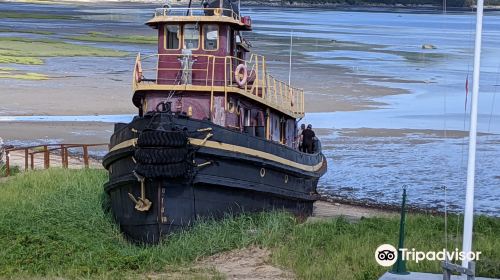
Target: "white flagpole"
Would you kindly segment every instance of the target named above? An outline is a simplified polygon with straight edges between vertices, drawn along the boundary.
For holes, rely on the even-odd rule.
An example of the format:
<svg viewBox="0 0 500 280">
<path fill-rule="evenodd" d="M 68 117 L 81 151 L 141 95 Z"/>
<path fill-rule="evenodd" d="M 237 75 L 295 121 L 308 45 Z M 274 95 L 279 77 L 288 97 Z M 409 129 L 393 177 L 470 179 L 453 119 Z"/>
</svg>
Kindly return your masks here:
<svg viewBox="0 0 500 280">
<path fill-rule="evenodd" d="M 469 144 L 468 167 L 467 177 L 466 198 L 465 205 L 463 242 L 462 251 L 467 253 L 472 251 L 472 238 L 474 209 L 474 193 L 475 171 L 477 132 L 478 99 L 480 75 L 480 63 L 481 53 L 482 35 L 483 13 L 484 0 L 478 0 L 477 7 L 476 33 L 475 40 L 474 68 L 473 71 L 473 87 L 471 107 L 471 114 Z M 470 260 L 465 257 L 462 262 L 463 267 L 467 268 Z"/>
</svg>

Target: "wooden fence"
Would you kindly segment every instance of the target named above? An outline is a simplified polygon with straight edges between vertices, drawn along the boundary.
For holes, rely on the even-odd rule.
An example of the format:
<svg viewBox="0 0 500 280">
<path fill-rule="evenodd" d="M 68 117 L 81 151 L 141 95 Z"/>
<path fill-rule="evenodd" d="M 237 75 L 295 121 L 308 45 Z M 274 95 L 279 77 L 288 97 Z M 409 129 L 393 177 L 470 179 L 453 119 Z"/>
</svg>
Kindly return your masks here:
<svg viewBox="0 0 500 280">
<path fill-rule="evenodd" d="M 109 150 L 109 144 L 46 144 L 42 145 L 23 147 L 14 147 L 5 149 L 5 162 L 6 170 L 5 175 L 10 177 L 12 167 L 11 156 L 13 153 L 24 154 L 24 171 L 35 169 L 35 159 L 36 155 L 43 154 L 43 168 L 46 169 L 51 166 L 51 156 L 55 157 L 55 154 L 58 153 L 57 157 L 62 168 L 70 168 L 70 159 L 69 150 L 81 149 L 82 153 L 81 155 L 82 161 L 72 161 L 71 166 L 82 164 L 82 167 L 89 168 L 91 159 L 89 155 L 89 148 L 104 147 Z"/>
</svg>

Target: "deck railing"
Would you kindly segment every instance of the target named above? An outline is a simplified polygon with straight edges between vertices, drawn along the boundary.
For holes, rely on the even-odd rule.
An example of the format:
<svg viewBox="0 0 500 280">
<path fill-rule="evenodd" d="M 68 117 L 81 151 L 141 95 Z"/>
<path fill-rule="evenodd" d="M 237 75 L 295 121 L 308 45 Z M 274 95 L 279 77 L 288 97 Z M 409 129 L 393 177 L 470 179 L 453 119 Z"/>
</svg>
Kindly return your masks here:
<svg viewBox="0 0 500 280">
<path fill-rule="evenodd" d="M 159 54 L 144 56 L 138 54 L 134 71 L 134 80 L 133 85 L 134 89 L 147 84 L 163 85 L 166 89 L 179 90 L 186 90 L 188 86 L 206 87 L 201 89 L 211 92 L 213 99 L 213 93 L 223 91 L 226 97 L 228 93 L 237 93 L 258 101 L 295 117 L 302 117 L 304 113 L 304 90 L 293 87 L 267 73 L 266 61 L 264 56 L 252 54 L 248 60 L 244 60 L 230 56 L 217 56 L 202 54 L 194 54 L 190 57 L 191 65 L 180 63 L 185 55 L 175 54 Z M 248 76 L 247 82 L 243 85 L 238 85 L 235 80 L 235 69 L 240 64 L 246 65 Z M 187 74 L 189 79 L 182 77 Z"/>
<path fill-rule="evenodd" d="M 230 9 L 220 8 L 184 8 L 179 7 L 175 8 L 159 8 L 155 9 L 154 17 L 177 16 L 221 16 L 230 17 L 237 21 L 241 21 L 241 18 L 239 14 Z"/>
</svg>

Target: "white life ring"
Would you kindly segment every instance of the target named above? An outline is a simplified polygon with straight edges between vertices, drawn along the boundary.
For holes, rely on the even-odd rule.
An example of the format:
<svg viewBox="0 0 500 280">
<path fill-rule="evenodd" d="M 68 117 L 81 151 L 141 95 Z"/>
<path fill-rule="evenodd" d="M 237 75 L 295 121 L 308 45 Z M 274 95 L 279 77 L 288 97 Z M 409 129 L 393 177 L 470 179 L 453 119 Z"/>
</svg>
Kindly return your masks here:
<svg viewBox="0 0 500 280">
<path fill-rule="evenodd" d="M 246 82 L 247 84 L 248 74 L 247 67 L 243 64 L 239 64 L 236 68 L 235 73 L 234 71 L 235 79 L 236 83 L 241 87 L 245 86 Z M 244 76 L 240 77 L 240 75 L 241 74 Z"/>
</svg>

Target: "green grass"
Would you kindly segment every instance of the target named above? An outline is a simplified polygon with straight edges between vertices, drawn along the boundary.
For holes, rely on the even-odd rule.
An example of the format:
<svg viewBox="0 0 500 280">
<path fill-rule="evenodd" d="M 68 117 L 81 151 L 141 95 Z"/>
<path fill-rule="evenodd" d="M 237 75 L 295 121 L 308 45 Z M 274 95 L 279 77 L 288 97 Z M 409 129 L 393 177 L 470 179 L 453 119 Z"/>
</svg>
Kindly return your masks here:
<svg viewBox="0 0 500 280">
<path fill-rule="evenodd" d="M 25 73 L 18 73 L 4 72 L 0 71 L 0 79 L 9 79 L 28 80 L 34 80 L 32 81 L 39 80 L 48 80 L 49 78 L 47 75 L 43 74 L 29 72 Z"/>
<path fill-rule="evenodd" d="M 127 243 L 101 207 L 103 201 L 102 186 L 106 179 L 106 173 L 101 170 L 67 171 L 54 169 L 54 170 L 24 173 L 0 185 L 0 248 L 0 277 L 15 277 L 19 278 L 36 276 L 77 278 L 81 277 L 122 279 L 126 275 L 136 275 L 147 272 L 160 271 L 174 267 L 184 267 L 200 257 L 239 247 L 244 247 L 255 242 L 266 244 L 277 241 L 278 236 L 284 235 L 294 224 L 294 220 L 286 214 L 246 216 L 225 220 L 221 223 L 209 222 L 199 224 L 191 231 L 185 234 L 176 234 L 159 246 L 149 247 L 140 247 Z"/>
<path fill-rule="evenodd" d="M 0 48 L 0 63 L 7 64 L 14 64 L 35 65 L 41 65 L 43 64 L 43 60 L 39 58 L 35 57 L 34 57 L 12 56 L 12 54 L 2 55 L 2 51 Z"/>
<path fill-rule="evenodd" d="M 105 202 L 102 187 L 107 178 L 106 172 L 101 170 L 51 170 L 22 173 L 0 185 L 0 278 L 13 278 L 62 277 L 70 279 L 83 278 L 105 279 L 142 278 L 149 273 L 168 273 L 183 279 L 222 278 L 215 270 L 197 268 L 193 265 L 199 258 L 220 252 L 255 245 L 272 249 L 272 262 L 293 271 L 299 279 L 376 279 L 387 270 L 375 264 L 374 249 L 382 243 L 396 243 L 398 220 L 377 218 L 363 219 L 355 224 L 342 219 L 302 224 L 286 213 L 277 212 L 230 217 L 220 222 L 208 221 L 197 224 L 192 230 L 172 235 L 158 246 L 136 246 L 125 241 L 107 213 L 101 208 Z M 500 277 L 500 244 L 498 236 L 500 229 L 500 219 L 477 217 L 475 223 L 475 249 L 483 252 L 484 259 L 478 263 L 478 272 L 480 276 Z M 410 215 L 407 222 L 407 247 L 423 250 L 441 250 L 443 246 L 443 217 Z M 423 262 L 418 264 L 408 263 L 410 270 L 439 272 L 439 262 Z M 450 217 L 450 232 L 454 228 L 456 220 Z"/>
<path fill-rule="evenodd" d="M 76 17 L 65 15 L 50 14 L 42 13 L 26 13 L 10 11 L 1 11 L 0 14 L 0 18 L 22 19 L 24 18 L 31 19 L 50 19 L 65 20 L 76 19 Z"/>
<path fill-rule="evenodd" d="M 87 34 L 83 35 L 67 37 L 67 39 L 80 41 L 101 42 L 119 43 L 142 44 L 157 44 L 157 37 L 153 36 L 128 35 L 113 35 L 100 32 L 88 32 Z"/>
<path fill-rule="evenodd" d="M 12 29 L 0 29 L 0 32 L 11 33 L 17 33 L 30 34 L 47 35 L 51 35 L 55 34 L 54 32 L 37 30 L 30 30 Z"/>
<path fill-rule="evenodd" d="M 19 173 L 20 172 L 20 168 L 17 166 L 11 166 L 10 170 L 10 174 L 13 175 L 15 175 Z M 2 164 L 0 164 L 0 177 L 5 177 L 6 175 L 6 166 Z"/>
<path fill-rule="evenodd" d="M 336 219 L 329 222 L 316 223 L 295 227 L 285 240 L 278 247 L 273 256 L 274 261 L 286 267 L 291 267 L 300 279 L 375 279 L 387 270 L 377 264 L 374 259 L 375 249 L 382 244 L 387 244 L 397 245 L 399 223 L 398 219 L 370 218 L 354 223 L 341 219 Z M 474 250 L 481 251 L 484 258 L 478 262 L 477 273 L 481 276 L 500 277 L 500 242 L 499 238 L 500 226 L 500 219 L 478 217 L 475 221 L 475 227 Z M 424 215 L 411 215 L 407 220 L 405 248 L 414 248 L 420 251 L 439 251 L 444 249 L 444 218 Z M 440 263 L 436 261 L 426 261 L 417 263 L 407 262 L 408 271 L 415 271 L 441 273 Z M 449 219 L 449 231 L 456 231 L 456 216 Z M 449 248 L 453 250 L 456 238 L 449 243 Z"/>
<path fill-rule="evenodd" d="M 38 73 L 28 72 L 24 72 L 13 68 L 5 67 L 0 67 L 0 79 L 10 79 L 31 80 L 48 80 L 49 78 L 47 75 Z"/>
<path fill-rule="evenodd" d="M 129 53 L 114 50 L 74 44 L 58 41 L 43 39 L 31 39 L 12 37 L 0 37 L 0 63 L 31 64 L 43 64 L 42 58 L 47 57 L 64 57 L 83 56 L 106 57 L 118 57 L 125 56 Z"/>
</svg>

